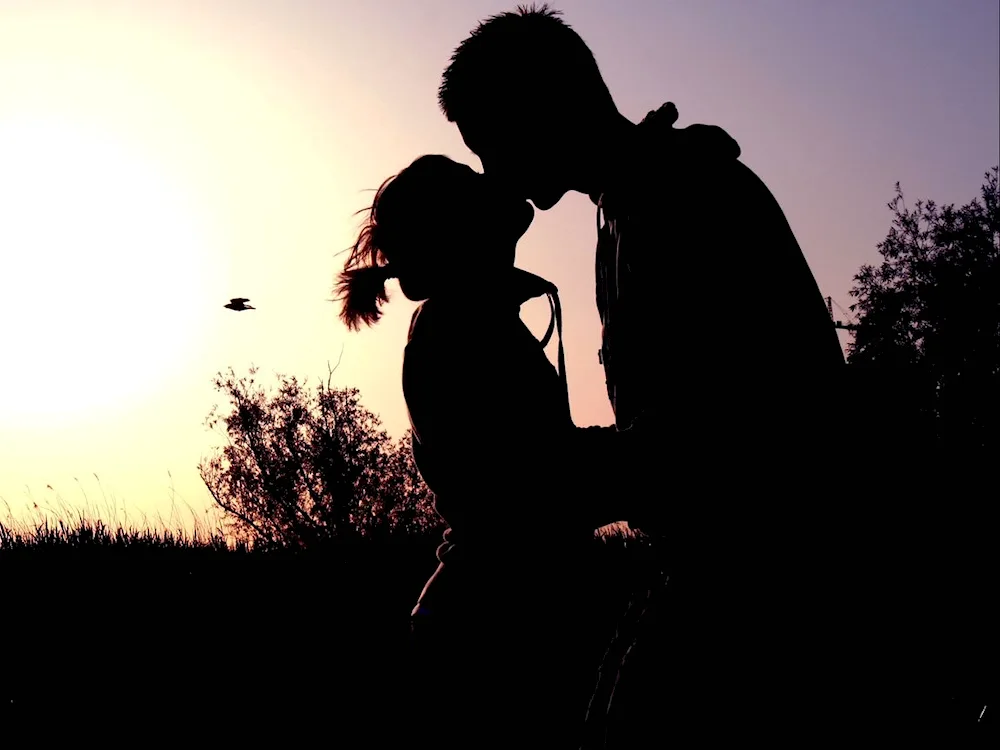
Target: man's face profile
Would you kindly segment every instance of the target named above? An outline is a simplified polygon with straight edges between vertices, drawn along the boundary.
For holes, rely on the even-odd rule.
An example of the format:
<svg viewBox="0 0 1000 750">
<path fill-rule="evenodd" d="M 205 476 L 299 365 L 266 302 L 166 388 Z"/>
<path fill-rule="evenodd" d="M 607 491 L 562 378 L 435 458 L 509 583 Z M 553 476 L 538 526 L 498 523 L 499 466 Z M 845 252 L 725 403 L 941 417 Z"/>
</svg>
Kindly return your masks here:
<svg viewBox="0 0 1000 750">
<path fill-rule="evenodd" d="M 554 126 L 540 118 L 525 118 L 511 108 L 501 113 L 466 118 L 456 123 L 465 143 L 480 158 L 484 173 L 496 178 L 519 197 L 531 200 L 539 210 L 546 210 L 554 206 L 567 191 L 565 176 L 558 166 L 559 140 L 551 135 Z"/>
</svg>

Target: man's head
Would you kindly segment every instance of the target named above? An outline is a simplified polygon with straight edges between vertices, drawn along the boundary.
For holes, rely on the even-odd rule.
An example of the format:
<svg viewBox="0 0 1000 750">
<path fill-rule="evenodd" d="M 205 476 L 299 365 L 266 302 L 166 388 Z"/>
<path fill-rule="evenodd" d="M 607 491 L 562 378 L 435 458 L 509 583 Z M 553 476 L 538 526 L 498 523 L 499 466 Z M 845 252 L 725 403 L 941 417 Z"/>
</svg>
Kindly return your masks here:
<svg viewBox="0 0 1000 750">
<path fill-rule="evenodd" d="M 533 201 L 538 209 L 552 208 L 568 190 L 586 190 L 586 154 L 594 149 L 594 137 L 618 112 L 593 55 L 581 37 L 561 19 L 559 12 L 544 5 L 518 8 L 486 19 L 455 50 L 440 85 L 439 102 L 446 117 L 458 126 L 467 145 L 480 158 L 485 172 L 506 181 L 518 194 Z"/>
</svg>

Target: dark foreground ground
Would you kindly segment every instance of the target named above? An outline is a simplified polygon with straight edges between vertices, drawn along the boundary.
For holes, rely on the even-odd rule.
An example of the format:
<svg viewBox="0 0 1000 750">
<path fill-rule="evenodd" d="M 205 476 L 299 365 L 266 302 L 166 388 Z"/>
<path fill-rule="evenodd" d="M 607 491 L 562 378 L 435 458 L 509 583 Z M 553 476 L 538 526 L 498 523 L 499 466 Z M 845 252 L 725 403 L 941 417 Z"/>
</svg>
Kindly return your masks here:
<svg viewBox="0 0 1000 750">
<path fill-rule="evenodd" d="M 438 534 L 425 538 L 356 545 L 311 554 L 253 553 L 163 545 L 50 545 L 36 549 L 0 549 L 0 715 L 4 720 L 0 746 L 23 747 L 23 742 L 7 745 L 2 738 L 22 736 L 35 740 L 67 731 L 78 737 L 132 736 L 130 744 L 201 743 L 206 740 L 276 742 L 286 747 L 318 744 L 342 748 L 391 747 L 432 744 L 437 729 L 408 711 L 414 691 L 421 690 L 421 675 L 414 672 L 408 648 L 409 611 L 434 565 Z M 984 724 L 972 718 L 995 676 L 987 674 L 997 635 L 979 628 L 962 641 L 959 626 L 948 634 L 965 682 L 941 708 L 969 729 L 956 746 L 989 746 L 987 732 L 996 737 L 995 704 Z M 955 589 L 949 602 L 928 603 L 928 616 L 947 622 L 939 609 L 961 607 L 961 601 L 996 599 L 996 591 L 977 591 Z M 822 728 L 817 728 L 816 745 L 822 747 Z M 648 747 L 668 746 L 652 739 Z M 142 733 L 128 736 L 125 726 Z"/>
<path fill-rule="evenodd" d="M 8 715 L 43 720 L 40 729 L 73 724 L 81 715 L 102 728 L 135 721 L 173 740 L 214 737 L 256 739 L 273 732 L 286 739 L 318 733 L 337 738 L 334 747 L 363 747 L 401 738 L 408 723 L 400 713 L 408 687 L 408 613 L 433 566 L 436 538 L 308 555 L 246 553 L 176 547 L 119 548 L 70 547 L 0 552 L 2 663 L 0 667 L 0 698 Z"/>
</svg>

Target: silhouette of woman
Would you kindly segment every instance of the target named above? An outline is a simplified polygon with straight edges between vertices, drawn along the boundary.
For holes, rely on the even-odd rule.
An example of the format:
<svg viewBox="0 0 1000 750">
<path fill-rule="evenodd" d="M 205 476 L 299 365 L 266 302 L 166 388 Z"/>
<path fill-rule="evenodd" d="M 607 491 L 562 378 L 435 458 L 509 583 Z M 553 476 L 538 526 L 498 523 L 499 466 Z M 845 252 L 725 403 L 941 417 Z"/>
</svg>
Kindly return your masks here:
<svg viewBox="0 0 1000 750">
<path fill-rule="evenodd" d="M 552 283 L 514 267 L 516 244 L 534 218 L 531 204 L 507 196 L 488 178 L 443 156 L 426 154 L 380 187 L 337 285 L 342 320 L 355 331 L 380 319 L 388 278 L 397 278 L 403 295 L 421 303 L 412 318 L 403 360 L 403 390 L 412 428 L 414 459 L 448 528 L 438 552 L 439 565 L 418 599 L 410 619 L 422 667 L 416 692 L 428 696 L 421 721 L 438 724 L 434 745 L 470 748 L 517 747 L 576 748 L 603 647 L 598 619 L 591 610 L 594 530 L 628 516 L 631 492 L 622 486 L 633 435 L 610 427 L 577 428 L 570 418 L 560 337 L 559 369 L 549 362 L 543 348 L 554 327 L 561 327 L 557 293 Z M 544 340 L 538 341 L 518 316 L 523 302 L 548 294 L 554 319 Z"/>
</svg>

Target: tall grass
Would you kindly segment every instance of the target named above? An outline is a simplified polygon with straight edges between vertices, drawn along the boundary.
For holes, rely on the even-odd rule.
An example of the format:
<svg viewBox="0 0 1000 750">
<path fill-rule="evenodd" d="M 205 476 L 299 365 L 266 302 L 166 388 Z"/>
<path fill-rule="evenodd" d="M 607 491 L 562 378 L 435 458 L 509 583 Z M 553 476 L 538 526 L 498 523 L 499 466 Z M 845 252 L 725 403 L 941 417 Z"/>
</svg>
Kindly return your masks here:
<svg viewBox="0 0 1000 750">
<path fill-rule="evenodd" d="M 162 512 L 151 514 L 129 506 L 105 490 L 95 474 L 100 492 L 100 501 L 92 501 L 82 484 L 77 480 L 83 501 L 73 504 L 47 484 L 54 496 L 41 499 L 28 496 L 29 504 L 19 514 L 4 497 L 0 497 L 0 505 L 5 511 L 5 516 L 0 516 L 0 550 L 51 548 L 55 547 L 182 548 L 207 548 L 222 551 L 248 549 L 247 543 L 230 533 L 228 520 L 221 509 L 209 506 L 200 513 L 170 490 L 170 511 L 165 518 Z"/>
<path fill-rule="evenodd" d="M 238 541 L 234 542 L 218 531 L 196 528 L 192 533 L 186 530 L 110 527 L 103 520 L 81 517 L 71 521 L 61 519 L 54 521 L 46 519 L 32 525 L 23 524 L 8 525 L 0 521 L 0 550 L 27 549 L 39 549 L 47 547 L 74 547 L 93 546 L 131 548 L 143 547 L 208 548 L 220 551 L 228 551 L 241 548 L 246 550 L 246 544 Z"/>
</svg>

